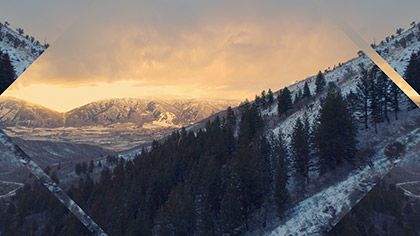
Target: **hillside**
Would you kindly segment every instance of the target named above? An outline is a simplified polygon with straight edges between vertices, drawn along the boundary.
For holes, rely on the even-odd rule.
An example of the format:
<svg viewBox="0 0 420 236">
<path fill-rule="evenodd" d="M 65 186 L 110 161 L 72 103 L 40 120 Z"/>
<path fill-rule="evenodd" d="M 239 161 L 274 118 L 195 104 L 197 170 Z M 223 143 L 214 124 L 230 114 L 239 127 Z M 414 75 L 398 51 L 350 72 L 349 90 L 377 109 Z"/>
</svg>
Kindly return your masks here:
<svg viewBox="0 0 420 236">
<path fill-rule="evenodd" d="M 0 23 L 0 51 L 9 55 L 12 64 L 15 70 L 16 78 L 22 74 L 46 49 L 49 46 L 45 45 L 42 45 L 32 37 L 24 34 L 20 34 L 9 28 L 6 24 Z"/>
<path fill-rule="evenodd" d="M 395 164 L 408 157 L 414 162 L 420 139 L 420 110 L 411 108 L 405 96 L 394 89 L 388 78 L 381 73 L 366 56 L 361 55 L 356 58 L 322 74 L 325 87 L 316 93 L 317 75 L 283 89 L 271 96 L 264 93 L 251 103 L 244 102 L 238 109 L 223 111 L 223 117 L 212 116 L 203 128 L 194 125 L 178 131 L 152 144 L 146 151 L 134 151 L 132 160 L 120 159 L 113 171 L 104 167 L 100 179 L 94 182 L 88 175 L 76 185 L 68 190 L 69 195 L 110 235 L 324 235 L 358 202 L 366 195 Z M 30 209 L 30 204 L 17 205 L 18 211 L 26 214 L 6 213 L 4 218 L 18 223 L 3 226 L 0 231 L 23 231 L 25 224 L 21 219 L 38 214 L 55 215 L 39 225 L 49 225 L 39 231 L 57 230 L 58 234 L 78 235 L 84 231 L 66 213 L 56 214 L 56 204 L 52 203 L 37 210 Z M 375 49 L 399 72 L 404 75 L 411 59 L 420 50 L 420 26 L 416 25 L 399 36 L 393 38 Z M 88 107 L 91 112 L 81 112 L 75 117 L 104 124 L 120 119 L 128 122 L 132 117 L 129 112 L 123 112 L 131 103 L 124 101 L 122 106 L 117 106 L 111 101 Z M 26 196 L 35 196 L 42 200 L 46 197 L 34 187 L 29 187 L 16 195 L 16 203 L 25 202 Z M 152 105 L 145 113 L 152 116 L 157 106 Z M 388 153 L 395 145 L 404 147 L 404 152 L 398 150 Z M 367 116 L 363 118 L 364 110 L 364 97 L 366 101 Z M 176 121 L 172 115 L 166 115 L 166 120 Z M 104 111 L 110 111 L 107 116 L 97 115 Z M 59 227 L 66 221 L 66 228 Z M 166 111 L 175 114 L 176 110 Z M 363 95 L 364 88 L 368 96 Z"/>
<path fill-rule="evenodd" d="M 51 128 L 56 127 L 60 127 L 64 125 L 64 120 L 63 115 L 59 113 L 46 108 L 39 105 L 33 104 L 22 100 L 9 97 L 0 97 L 0 127 L 12 127 L 16 126 L 35 127 L 47 127 Z"/>
</svg>

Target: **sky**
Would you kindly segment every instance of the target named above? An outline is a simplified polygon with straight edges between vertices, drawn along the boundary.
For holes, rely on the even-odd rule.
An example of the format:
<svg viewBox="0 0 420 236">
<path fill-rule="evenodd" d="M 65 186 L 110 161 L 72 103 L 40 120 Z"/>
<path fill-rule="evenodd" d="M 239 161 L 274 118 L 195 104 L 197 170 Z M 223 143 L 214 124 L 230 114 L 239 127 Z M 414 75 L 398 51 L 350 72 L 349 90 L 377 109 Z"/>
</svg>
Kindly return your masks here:
<svg viewBox="0 0 420 236">
<path fill-rule="evenodd" d="M 91 1 L 9 0 L 0 9 L 1 21 L 8 20 L 14 27 L 21 27 L 39 39 L 51 39 L 51 47 L 2 95 L 13 96 L 37 103 L 58 111 L 66 111 L 89 102 L 105 98 L 153 96 L 158 97 L 217 98 L 241 100 L 254 98 L 255 94 L 269 88 L 276 91 L 294 82 L 315 74 L 319 71 L 346 61 L 356 56 L 358 49 L 351 40 L 326 17 L 313 0 L 280 1 L 276 0 L 197 1 L 187 0 L 174 1 L 164 0 L 149 1 L 127 0 L 118 1 L 112 0 Z M 399 2 L 391 0 L 349 1 L 328 1 L 349 24 L 369 42 L 377 42 L 394 33 L 396 28 L 408 28 L 411 22 L 420 20 L 416 18 L 420 9 L 420 2 L 413 0 Z"/>
</svg>

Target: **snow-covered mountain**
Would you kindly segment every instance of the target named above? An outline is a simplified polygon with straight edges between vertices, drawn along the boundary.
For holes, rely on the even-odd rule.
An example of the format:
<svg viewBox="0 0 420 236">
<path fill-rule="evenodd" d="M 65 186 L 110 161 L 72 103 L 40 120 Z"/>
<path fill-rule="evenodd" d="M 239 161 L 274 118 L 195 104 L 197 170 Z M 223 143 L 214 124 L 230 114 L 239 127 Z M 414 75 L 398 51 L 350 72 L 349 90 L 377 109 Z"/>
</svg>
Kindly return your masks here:
<svg viewBox="0 0 420 236">
<path fill-rule="evenodd" d="M 10 97 L 0 97 L 0 121 L 1 127 L 19 126 L 34 127 L 47 127 L 51 128 L 56 127 L 60 127 L 64 125 L 64 121 L 63 114 L 38 105 L 34 104 L 18 99 Z"/>
<path fill-rule="evenodd" d="M 0 23 L 0 51 L 8 54 L 15 69 L 16 75 L 17 77 L 23 73 L 46 49 L 46 46 L 41 44 L 32 37 L 26 36 L 21 35 L 8 27 L 4 24 Z"/>
<path fill-rule="evenodd" d="M 151 98 L 145 99 L 132 98 L 110 99 L 93 102 L 65 113 L 60 113 L 38 105 L 14 98 L 2 97 L 0 101 L 0 126 L 10 137 L 18 137 L 26 140 L 60 142 L 97 145 L 102 147 L 120 151 L 129 149 L 145 143 L 150 143 L 152 140 L 168 134 L 177 129 L 193 124 L 225 109 L 229 106 L 237 106 L 240 102 L 227 100 L 181 99 L 167 100 Z"/>
<path fill-rule="evenodd" d="M 238 101 L 222 100 L 185 99 L 183 100 L 179 99 L 171 100 L 149 99 L 123 98 L 125 99 L 111 99 L 94 102 L 81 107 L 77 108 L 65 113 L 65 127 L 96 126 L 107 126 L 118 123 L 133 123 L 145 127 L 155 126 L 170 127 L 180 127 L 190 125 L 208 117 L 213 114 L 225 109 L 229 106 L 238 106 Z"/>
<path fill-rule="evenodd" d="M 237 106 L 239 102 L 228 100 L 182 99 L 170 100 L 148 99 L 132 98 L 110 99 L 93 102 L 77 108 L 65 113 L 60 113 L 30 102 L 10 97 L 0 97 L 0 127 L 12 127 L 45 128 L 70 127 L 97 126 L 112 127 L 118 124 L 123 124 L 130 123 L 142 128 L 161 127 L 168 127 L 177 128 L 190 125 L 206 118 L 230 106 Z"/>
</svg>

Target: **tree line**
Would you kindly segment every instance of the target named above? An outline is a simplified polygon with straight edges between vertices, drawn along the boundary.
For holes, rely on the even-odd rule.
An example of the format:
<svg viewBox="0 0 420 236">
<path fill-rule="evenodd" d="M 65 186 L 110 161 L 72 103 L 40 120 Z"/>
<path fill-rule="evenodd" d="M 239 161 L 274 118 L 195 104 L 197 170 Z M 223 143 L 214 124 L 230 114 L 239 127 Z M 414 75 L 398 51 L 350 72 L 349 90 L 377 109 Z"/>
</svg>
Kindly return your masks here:
<svg viewBox="0 0 420 236">
<path fill-rule="evenodd" d="M 296 119 L 290 137 L 283 133 L 267 135 L 264 131 L 265 122 L 261 114 L 261 110 L 277 106 L 279 117 L 289 116 L 294 107 L 303 100 L 292 101 L 292 95 L 288 88 L 281 89 L 276 100 L 271 90 L 262 92 L 253 102 L 244 101 L 236 112 L 229 107 L 224 117 L 216 117 L 207 123 L 204 129 L 195 132 L 182 129 L 173 133 L 162 142 L 153 141 L 150 151 L 143 150 L 134 160 L 119 159 L 115 168 L 111 170 L 104 166 L 99 179 L 95 182 L 86 170 L 87 166 L 78 165 L 77 174 L 86 173 L 79 183 L 68 190 L 68 194 L 110 235 L 240 235 L 252 229 L 267 227 L 268 219 L 276 215 L 280 217 L 292 206 L 296 192 L 292 193 L 289 184 L 292 178 L 300 193 L 305 194 L 307 184 L 311 181 L 311 173 L 321 176 L 341 167 L 358 161 L 356 145 L 358 125 L 375 125 L 379 122 L 385 122 L 392 111 L 397 116 L 396 107 L 389 104 L 400 103 L 400 94 L 395 101 L 392 84 L 376 69 L 372 67 L 369 71 L 362 69 L 357 90 L 344 96 L 334 83 L 327 83 L 321 71 L 316 77 L 314 93 L 321 96 L 319 116 L 311 123 L 306 116 Z M 35 214 L 54 214 L 54 220 L 49 221 L 48 227 L 35 227 L 40 235 L 82 235 L 86 233 L 71 217 L 68 212 L 48 210 L 51 205 L 58 204 L 51 201 L 46 207 L 34 209 L 28 204 L 18 205 L 30 193 L 32 198 L 39 199 L 43 192 L 29 186 L 18 193 L 11 204 L 16 210 L 5 211 L 5 219 L 22 219 L 6 225 L 0 224 L 0 232 L 10 232 L 28 224 L 26 220 Z M 303 90 L 301 100 L 313 95 L 307 82 Z M 408 82 L 410 77 L 417 78 L 408 67 L 406 75 Z M 417 53 L 412 61 L 420 57 Z"/>
</svg>

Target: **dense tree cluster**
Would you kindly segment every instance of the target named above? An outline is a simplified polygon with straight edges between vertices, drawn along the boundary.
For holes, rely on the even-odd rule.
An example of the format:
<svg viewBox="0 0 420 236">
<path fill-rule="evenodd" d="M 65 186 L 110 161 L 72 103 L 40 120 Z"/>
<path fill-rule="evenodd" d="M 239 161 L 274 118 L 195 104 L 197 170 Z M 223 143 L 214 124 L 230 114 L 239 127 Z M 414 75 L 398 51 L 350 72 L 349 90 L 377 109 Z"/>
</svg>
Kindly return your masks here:
<svg viewBox="0 0 420 236">
<path fill-rule="evenodd" d="M 400 111 L 401 95 L 400 89 L 376 66 L 374 66 L 369 71 L 362 67 L 360 75 L 356 93 L 350 92 L 345 99 L 348 101 L 349 108 L 353 112 L 355 120 L 357 120 L 363 123 L 365 129 L 369 129 L 369 125 L 373 125 L 377 133 L 377 124 L 385 121 L 390 122 L 390 116 L 391 112 L 394 113 L 395 119 L 398 119 L 398 112 Z"/>
<path fill-rule="evenodd" d="M 44 186 L 36 182 L 31 185 L 27 184 L 22 189 L 18 190 L 13 202 L 5 201 L 0 200 L 0 231 L 4 236 L 29 235 L 88 235 L 89 231 L 48 191 Z"/>
<path fill-rule="evenodd" d="M 255 103 L 244 102 L 240 108 L 241 117 L 239 122 L 231 107 L 224 118 L 217 117 L 212 121 L 207 123 L 205 129 L 197 132 L 188 132 L 184 129 L 174 133 L 161 143 L 154 140 L 151 151 L 144 151 L 132 161 L 120 160 L 112 171 L 106 168 L 102 172 L 99 180 L 95 182 L 88 176 L 80 181 L 78 185 L 69 189 L 68 193 L 109 235 L 219 235 L 223 234 L 238 235 L 249 229 L 266 225 L 267 214 L 281 213 L 288 204 L 286 156 L 287 152 L 281 137 L 266 137 L 262 135 L 263 125 L 259 110 Z M 63 219 L 63 214 L 55 217 L 57 221 L 53 228 L 63 224 L 73 224 Z M 77 226 L 71 225 L 61 229 L 60 234 L 65 234 Z M 78 165 L 76 172 L 88 172 L 82 165 Z M 235 127 L 239 127 L 238 133 L 235 137 Z"/>
<path fill-rule="evenodd" d="M 333 170 L 337 166 L 341 166 L 345 160 L 353 161 L 356 153 L 356 134 L 357 130 L 352 120 L 352 117 L 349 111 L 346 102 L 338 90 L 331 89 L 326 96 L 321 102 L 321 108 L 317 126 L 315 127 L 314 134 L 314 144 L 318 152 L 320 167 L 320 171 L 323 173 Z"/>
</svg>

